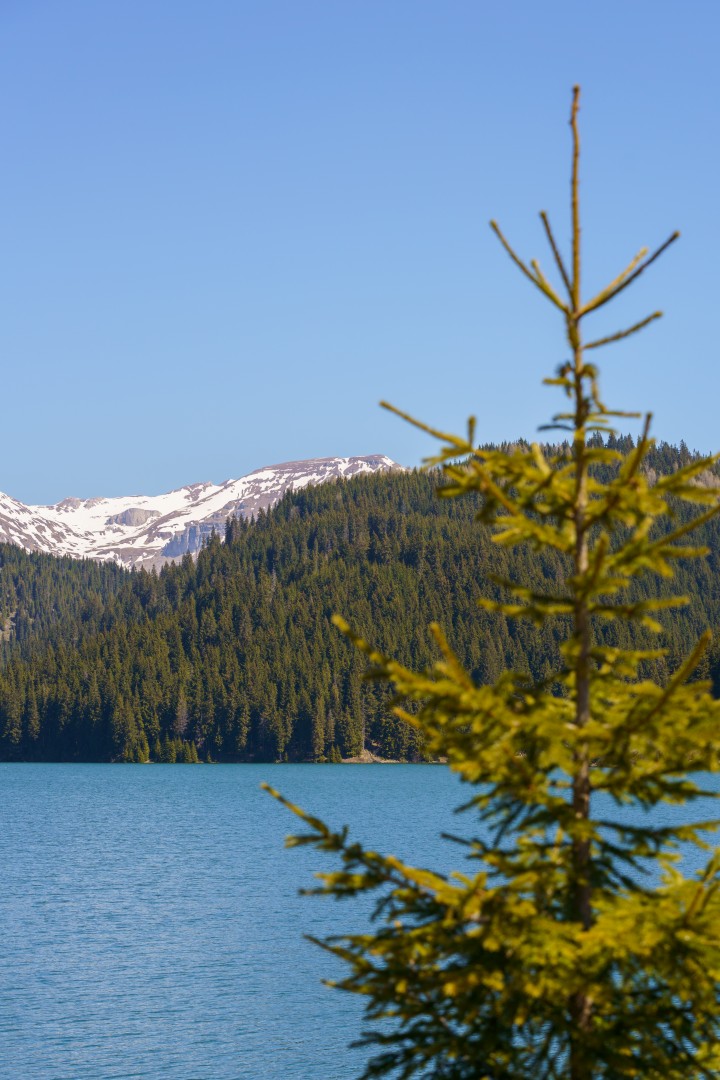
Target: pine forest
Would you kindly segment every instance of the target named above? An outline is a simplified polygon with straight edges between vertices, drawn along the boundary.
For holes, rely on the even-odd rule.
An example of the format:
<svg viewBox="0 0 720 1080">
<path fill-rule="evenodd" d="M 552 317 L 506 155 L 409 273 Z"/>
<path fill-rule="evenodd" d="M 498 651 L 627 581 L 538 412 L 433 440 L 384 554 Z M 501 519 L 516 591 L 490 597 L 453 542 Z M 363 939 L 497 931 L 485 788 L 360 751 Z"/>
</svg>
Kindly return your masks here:
<svg viewBox="0 0 720 1080">
<path fill-rule="evenodd" d="M 386 688 L 365 680 L 365 660 L 330 622 L 334 613 L 352 611 L 354 627 L 416 669 L 432 665 L 436 648 L 427 627 L 433 620 L 444 626 L 465 667 L 479 683 L 492 683 L 506 669 L 541 679 L 558 669 L 557 645 L 564 628 L 538 629 L 477 607 L 481 594 L 502 597 L 494 578 L 510 578 L 529 587 L 562 583 L 567 573 L 560 554 L 507 549 L 491 542 L 491 530 L 476 521 L 478 502 L 439 499 L 440 473 L 396 472 L 327 484 L 287 495 L 274 509 L 252 521 L 229 519 L 224 539 L 214 535 L 199 554 L 156 572 L 127 572 L 113 565 L 30 554 L 10 545 L 0 545 L 0 761 L 117 761 L 134 762 L 337 761 L 369 754 L 382 759 L 413 761 L 425 758 L 417 732 L 389 712 Z M 688 594 L 690 605 L 666 612 L 661 644 L 669 651 L 646 672 L 662 683 L 708 626 L 714 632 L 713 642 L 694 678 L 711 678 L 720 697 L 720 524 L 716 519 L 703 528 L 707 558 L 678 566 L 673 591 Z M 646 468 L 658 476 L 674 471 L 694 456 L 683 443 L 679 448 L 662 443 L 651 450 Z M 598 623 L 597 634 L 607 644 L 642 646 L 642 628 Z M 649 578 L 633 585 L 640 595 L 670 595 L 670 584 Z M 634 446 L 631 436 L 608 436 L 611 447 L 627 454 Z M 720 486 L 720 468 L 702 479 Z"/>
</svg>

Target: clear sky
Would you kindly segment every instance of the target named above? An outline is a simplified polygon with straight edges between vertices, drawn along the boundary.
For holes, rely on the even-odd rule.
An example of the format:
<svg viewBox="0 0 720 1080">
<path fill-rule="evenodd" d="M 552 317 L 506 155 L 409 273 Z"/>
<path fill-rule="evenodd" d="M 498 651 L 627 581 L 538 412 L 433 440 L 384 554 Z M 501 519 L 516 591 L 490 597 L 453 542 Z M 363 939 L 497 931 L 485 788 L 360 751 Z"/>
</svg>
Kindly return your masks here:
<svg viewBox="0 0 720 1080">
<path fill-rule="evenodd" d="M 583 190 L 587 289 L 615 275 L 641 245 L 655 246 L 677 227 L 684 238 L 617 304 L 610 330 L 662 307 L 667 317 L 632 342 L 596 353 L 610 405 L 654 410 L 656 436 L 706 450 L 720 449 L 718 350 L 720 6 L 712 0 L 614 0 L 602 3 L 519 0 L 0 0 L 0 358 L 2 378 L 0 489 L 26 502 L 53 502 L 67 496 L 155 493 L 200 480 L 220 481 L 286 459 L 381 452 L 416 465 L 433 443 L 376 407 L 383 397 L 440 426 L 462 431 L 468 413 L 476 412 L 480 439 L 531 437 L 559 403 L 539 382 L 565 356 L 560 319 L 516 272 L 486 225 L 495 216 L 523 254 L 551 269 L 536 211 L 547 208 L 564 243 L 568 239 L 569 107 L 572 83 L 582 83 Z"/>
</svg>

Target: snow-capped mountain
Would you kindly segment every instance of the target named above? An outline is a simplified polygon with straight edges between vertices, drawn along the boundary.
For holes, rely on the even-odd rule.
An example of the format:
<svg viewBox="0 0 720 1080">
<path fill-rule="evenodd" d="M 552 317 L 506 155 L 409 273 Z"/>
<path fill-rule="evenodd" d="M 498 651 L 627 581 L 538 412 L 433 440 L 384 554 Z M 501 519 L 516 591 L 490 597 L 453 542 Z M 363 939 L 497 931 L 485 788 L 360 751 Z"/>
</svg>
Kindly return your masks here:
<svg viewBox="0 0 720 1080">
<path fill-rule="evenodd" d="M 226 518 L 231 515 L 249 517 L 275 504 L 287 490 L 297 489 L 335 479 L 345 479 L 358 474 L 402 468 L 383 454 L 362 457 L 312 459 L 265 467 L 238 479 L 219 484 L 195 483 L 163 495 L 81 499 L 69 498 L 50 506 L 28 506 L 0 492 L 0 541 L 14 543 L 28 550 L 100 560 L 114 560 L 128 567 L 157 565 L 197 551 L 213 529 L 222 535 Z"/>
</svg>

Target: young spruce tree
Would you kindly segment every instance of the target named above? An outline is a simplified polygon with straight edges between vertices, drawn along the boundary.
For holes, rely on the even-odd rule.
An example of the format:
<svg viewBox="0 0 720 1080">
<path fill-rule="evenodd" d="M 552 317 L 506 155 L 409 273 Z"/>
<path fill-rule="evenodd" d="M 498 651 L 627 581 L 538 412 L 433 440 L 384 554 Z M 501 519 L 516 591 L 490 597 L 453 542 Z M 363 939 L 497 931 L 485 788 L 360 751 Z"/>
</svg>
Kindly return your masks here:
<svg viewBox="0 0 720 1080">
<path fill-rule="evenodd" d="M 704 846 L 701 824 L 665 828 L 654 823 L 652 808 L 661 803 L 687 803 L 703 795 L 701 774 L 719 768 L 715 745 L 720 709 L 703 682 L 687 682 L 708 643 L 704 638 L 663 688 L 642 677 L 642 664 L 659 653 L 600 646 L 595 633 L 598 620 L 627 620 L 658 631 L 657 610 L 683 600 L 631 599 L 628 586 L 640 574 L 671 576 L 674 560 L 705 554 L 685 542 L 687 535 L 718 510 L 717 492 L 697 483 L 709 460 L 698 461 L 651 484 L 642 468 L 649 444 L 649 416 L 635 449 L 625 457 L 591 436 L 623 414 L 607 410 L 599 395 L 596 367 L 587 355 L 642 330 L 659 312 L 618 333 L 584 342 L 584 320 L 618 296 L 677 238 L 677 232 L 651 256 L 643 250 L 617 278 L 589 301 L 581 295 L 578 88 L 572 103 L 571 262 L 565 265 L 545 212 L 540 215 L 560 279 L 557 289 L 534 261 L 524 264 L 493 221 L 492 228 L 516 266 L 562 315 L 571 357 L 547 383 L 559 388 L 569 403 L 552 424 L 569 433 L 566 446 L 548 457 L 537 445 L 508 452 L 476 450 L 472 422 L 466 439 L 417 424 L 444 444 L 429 464 L 442 464 L 447 482 L 439 494 L 447 499 L 478 491 L 484 498 L 479 518 L 494 525 L 496 543 L 554 549 L 567 559 L 568 575 L 558 594 L 544 594 L 504 581 L 508 602 L 482 601 L 483 606 L 510 619 L 569 620 L 573 630 L 562 645 L 563 669 L 541 685 L 508 671 L 492 687 L 473 684 L 438 626 L 432 628 L 442 658 L 431 671 L 415 673 L 374 650 L 338 617 L 337 624 L 370 659 L 372 677 L 388 681 L 398 700 L 415 704 L 395 714 L 421 730 L 428 754 L 443 758 L 475 791 L 468 805 L 483 821 L 483 837 L 466 841 L 480 870 L 447 877 L 368 851 L 292 805 L 310 831 L 287 842 L 312 845 L 340 856 L 342 869 L 322 876 L 318 892 L 338 897 L 377 892 L 375 931 L 323 942 L 350 970 L 336 985 L 367 997 L 366 1017 L 379 1023 L 362 1041 L 379 1049 L 364 1076 L 574 1080 L 686 1080 L 720 1075 L 720 854 L 713 854 L 704 871 L 688 880 L 674 867 L 678 843 Z M 688 525 L 675 516 L 680 499 L 707 506 Z"/>
</svg>

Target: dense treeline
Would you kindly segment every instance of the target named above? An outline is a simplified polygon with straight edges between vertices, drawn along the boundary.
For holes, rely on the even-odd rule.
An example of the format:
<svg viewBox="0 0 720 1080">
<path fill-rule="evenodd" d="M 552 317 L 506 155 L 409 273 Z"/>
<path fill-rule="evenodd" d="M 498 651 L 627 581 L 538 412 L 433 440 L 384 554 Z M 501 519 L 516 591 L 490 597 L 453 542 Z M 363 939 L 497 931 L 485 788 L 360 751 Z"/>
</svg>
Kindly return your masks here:
<svg viewBox="0 0 720 1080">
<path fill-rule="evenodd" d="M 156 573 L 125 572 L 113 566 L 28 555 L 7 545 L 0 550 L 0 612 L 6 628 L 0 688 L 0 760 L 321 760 L 356 755 L 365 747 L 385 757 L 415 759 L 421 752 L 415 733 L 388 714 L 383 688 L 363 681 L 363 661 L 329 622 L 333 612 L 343 612 L 360 632 L 372 630 L 374 643 L 419 668 L 436 658 L 426 626 L 434 619 L 442 624 L 466 666 L 480 682 L 493 682 L 506 667 L 549 678 L 559 665 L 555 635 L 481 611 L 475 602 L 482 592 L 492 595 L 494 574 L 541 589 L 565 579 L 566 568 L 552 552 L 510 551 L 493 543 L 489 531 L 475 523 L 472 500 L 448 501 L 436 497 L 437 476 L 409 473 L 363 477 L 288 494 L 272 511 L 253 522 L 228 521 L 224 543 L 214 536 L 199 555 Z M 646 592 L 690 594 L 691 607 L 668 613 L 661 642 L 669 656 L 655 663 L 653 673 L 662 682 L 706 626 L 720 627 L 720 525 L 712 523 L 703 536 L 712 553 L 697 565 L 680 563 L 675 581 L 646 582 Z M 690 453 L 664 444 L 653 451 L 648 465 L 659 474 L 675 469 Z M 598 631 L 619 645 L 637 641 L 637 631 L 613 626 Z M 714 647 L 700 674 L 720 674 L 719 652 Z M 632 439 L 611 440 L 622 451 L 632 448 Z"/>
<path fill-rule="evenodd" d="M 26 644 L 56 640 L 77 641 L 84 623 L 96 627 L 129 574 L 116 564 L 27 552 L 11 544 L 0 544 L 0 662 L 18 654 Z"/>
</svg>

